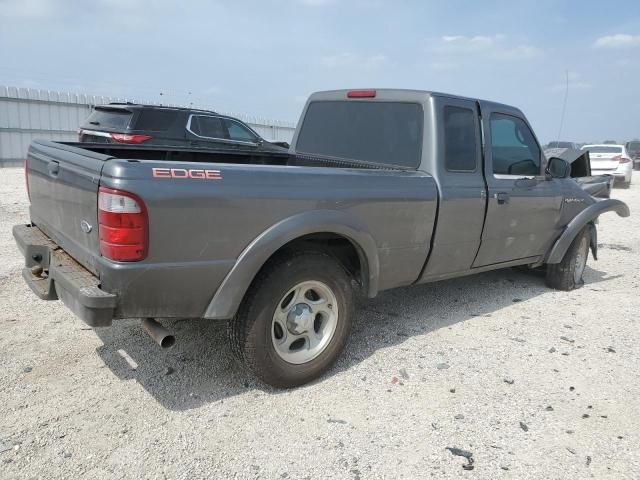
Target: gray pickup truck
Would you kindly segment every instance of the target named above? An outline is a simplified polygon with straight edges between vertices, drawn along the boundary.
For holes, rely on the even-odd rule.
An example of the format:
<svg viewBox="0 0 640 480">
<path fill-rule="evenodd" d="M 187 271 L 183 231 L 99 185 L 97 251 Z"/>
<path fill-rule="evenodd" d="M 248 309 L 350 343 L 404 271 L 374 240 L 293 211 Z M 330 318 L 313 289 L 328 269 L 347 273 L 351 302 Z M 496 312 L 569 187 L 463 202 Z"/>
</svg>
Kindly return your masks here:
<svg viewBox="0 0 640 480">
<path fill-rule="evenodd" d="M 336 359 L 347 342 L 356 295 L 373 298 L 379 291 L 514 266 L 545 269 L 548 286 L 566 291 L 581 285 L 589 250 L 597 257 L 596 222 L 599 215 L 610 210 L 628 217 L 628 206 L 616 199 L 594 199 L 570 176 L 570 165 L 561 158 L 546 159 L 522 111 L 502 104 L 430 92 L 386 90 L 346 90 L 315 93 L 307 100 L 288 154 L 201 150 L 178 147 L 32 142 L 26 162 L 26 179 L 31 203 L 29 224 L 14 226 L 13 234 L 27 262 L 22 276 L 40 299 L 60 299 L 89 326 L 104 327 L 121 318 L 141 318 L 146 329 L 162 345 L 171 344 L 173 337 L 154 319 L 178 317 L 228 321 L 232 350 L 260 380 L 278 387 L 298 386 L 321 375 Z"/>
</svg>

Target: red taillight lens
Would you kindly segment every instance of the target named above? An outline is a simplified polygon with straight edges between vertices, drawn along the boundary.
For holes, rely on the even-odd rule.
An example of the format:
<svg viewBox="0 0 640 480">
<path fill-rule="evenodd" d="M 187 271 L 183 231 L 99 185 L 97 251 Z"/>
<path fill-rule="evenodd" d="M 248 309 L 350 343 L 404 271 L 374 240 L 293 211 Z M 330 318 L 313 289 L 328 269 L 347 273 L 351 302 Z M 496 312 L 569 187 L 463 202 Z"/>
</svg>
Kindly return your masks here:
<svg viewBox="0 0 640 480">
<path fill-rule="evenodd" d="M 109 259 L 117 261 L 139 261 L 146 257 L 148 249 L 148 220 L 146 208 L 143 201 L 137 196 L 128 192 L 100 187 L 98 195 L 98 214 L 100 249 L 101 255 Z"/>
<path fill-rule="evenodd" d="M 347 97 L 350 98 L 372 98 L 376 97 L 376 90 L 352 90 L 347 92 Z"/>
<path fill-rule="evenodd" d="M 28 157 L 26 157 L 24 163 L 24 167 L 25 183 L 28 196 L 29 202 L 31 202 L 30 191 L 28 175 L 29 165 Z"/>
<path fill-rule="evenodd" d="M 616 160 L 617 161 L 621 164 L 629 163 L 632 161 L 628 158 L 624 157 L 621 155 L 617 155 L 612 158 L 612 160 Z"/>
<path fill-rule="evenodd" d="M 112 133 L 111 138 L 118 143 L 131 144 L 139 144 L 144 142 L 152 138 L 151 136 L 147 135 L 126 134 L 122 134 Z"/>
</svg>

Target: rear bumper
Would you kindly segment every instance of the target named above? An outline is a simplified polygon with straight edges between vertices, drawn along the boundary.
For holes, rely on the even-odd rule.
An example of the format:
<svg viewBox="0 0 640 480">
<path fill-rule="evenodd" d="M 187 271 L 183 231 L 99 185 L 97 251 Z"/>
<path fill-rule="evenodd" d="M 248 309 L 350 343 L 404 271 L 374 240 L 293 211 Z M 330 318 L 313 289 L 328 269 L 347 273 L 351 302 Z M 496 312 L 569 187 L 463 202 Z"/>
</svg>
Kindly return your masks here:
<svg viewBox="0 0 640 480">
<path fill-rule="evenodd" d="M 54 300 L 61 299 L 68 308 L 86 323 L 93 327 L 111 326 L 117 302 L 117 296 L 100 289 L 100 280 L 79 264 L 50 239 L 36 226 L 28 225 L 15 225 L 13 229 L 13 235 L 18 246 L 25 258 L 25 267 L 22 272 L 24 280 L 38 297 L 44 300 Z"/>
<path fill-rule="evenodd" d="M 616 169 L 618 170 L 592 170 L 592 175 L 597 176 L 606 175 L 610 175 L 614 177 L 616 181 L 630 181 L 631 176 L 632 172 L 632 168 L 627 169 L 623 170 Z"/>
<path fill-rule="evenodd" d="M 609 169 L 607 170 L 592 170 L 592 176 L 610 175 L 617 176 L 615 177 L 623 176 L 627 173 L 626 172 L 618 170 Z"/>
</svg>

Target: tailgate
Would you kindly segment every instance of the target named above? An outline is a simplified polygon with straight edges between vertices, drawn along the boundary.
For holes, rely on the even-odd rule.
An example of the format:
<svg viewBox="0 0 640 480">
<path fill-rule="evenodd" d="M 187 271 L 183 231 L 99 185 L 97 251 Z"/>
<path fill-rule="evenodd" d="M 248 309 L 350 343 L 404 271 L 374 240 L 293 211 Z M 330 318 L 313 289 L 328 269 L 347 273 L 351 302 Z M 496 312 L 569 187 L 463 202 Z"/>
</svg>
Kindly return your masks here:
<svg viewBox="0 0 640 480">
<path fill-rule="evenodd" d="M 97 223 L 97 196 L 101 171 L 105 161 L 111 157 L 75 147 L 39 140 L 35 140 L 30 146 L 27 159 L 27 179 L 31 202 L 30 211 L 31 221 L 68 253 L 86 268 L 96 274 L 96 260 L 99 255 L 99 241 Z"/>
</svg>

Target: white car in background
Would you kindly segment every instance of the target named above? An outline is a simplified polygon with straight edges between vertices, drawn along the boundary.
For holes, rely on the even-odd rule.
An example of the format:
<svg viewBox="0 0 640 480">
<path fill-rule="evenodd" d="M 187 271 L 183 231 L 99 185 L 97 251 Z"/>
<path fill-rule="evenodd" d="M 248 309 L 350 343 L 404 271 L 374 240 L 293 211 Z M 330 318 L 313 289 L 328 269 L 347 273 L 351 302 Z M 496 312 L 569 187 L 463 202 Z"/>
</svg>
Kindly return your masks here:
<svg viewBox="0 0 640 480">
<path fill-rule="evenodd" d="M 617 182 L 621 182 L 624 189 L 628 188 L 632 181 L 633 163 L 624 145 L 597 144 L 591 145 L 584 145 L 581 150 L 588 150 L 589 153 L 592 175 L 598 175 L 609 174 L 614 176 Z"/>
</svg>

